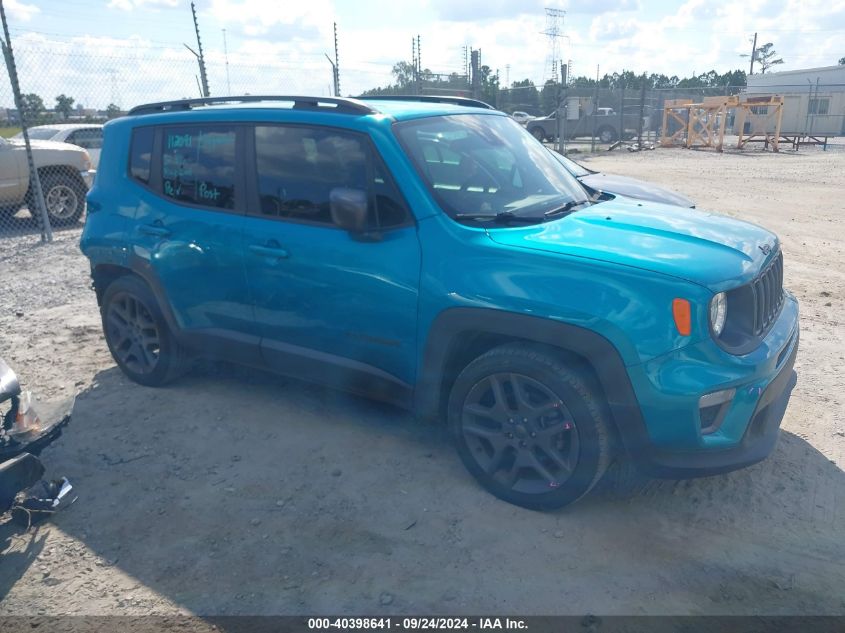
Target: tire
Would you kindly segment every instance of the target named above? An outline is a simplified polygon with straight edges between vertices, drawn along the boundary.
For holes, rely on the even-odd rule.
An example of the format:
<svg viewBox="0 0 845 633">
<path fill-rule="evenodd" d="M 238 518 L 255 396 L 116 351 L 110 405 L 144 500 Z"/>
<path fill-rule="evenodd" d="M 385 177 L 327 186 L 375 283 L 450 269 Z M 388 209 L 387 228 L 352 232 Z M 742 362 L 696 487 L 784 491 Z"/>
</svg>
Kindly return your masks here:
<svg viewBox="0 0 845 633">
<path fill-rule="evenodd" d="M 612 143 L 616 141 L 618 137 L 616 130 L 614 128 L 607 126 L 602 126 L 597 132 L 599 140 L 603 143 Z"/>
<path fill-rule="evenodd" d="M 542 143 L 545 139 L 545 133 L 542 127 L 536 126 L 529 131 L 536 139 Z"/>
<path fill-rule="evenodd" d="M 79 221 L 85 208 L 85 201 L 87 189 L 81 180 L 66 173 L 46 173 L 41 176 L 41 184 L 48 215 L 51 226 L 55 227 L 72 225 Z M 30 212 L 35 218 L 37 211 L 30 205 Z"/>
<path fill-rule="evenodd" d="M 551 510 L 573 503 L 587 493 L 603 475 L 612 458 L 610 429 L 606 409 L 587 379 L 547 348 L 519 343 L 494 348 L 471 362 L 459 375 L 452 388 L 448 404 L 448 421 L 459 455 L 465 466 L 484 488 L 503 501 L 534 510 Z"/>
<path fill-rule="evenodd" d="M 165 385 L 184 373 L 187 364 L 185 351 L 172 334 L 153 294 L 145 282 L 134 276 L 128 275 L 115 279 L 105 290 L 102 301 L 101 314 L 104 335 L 111 354 L 117 364 L 127 377 L 139 384 L 154 387 Z"/>
</svg>

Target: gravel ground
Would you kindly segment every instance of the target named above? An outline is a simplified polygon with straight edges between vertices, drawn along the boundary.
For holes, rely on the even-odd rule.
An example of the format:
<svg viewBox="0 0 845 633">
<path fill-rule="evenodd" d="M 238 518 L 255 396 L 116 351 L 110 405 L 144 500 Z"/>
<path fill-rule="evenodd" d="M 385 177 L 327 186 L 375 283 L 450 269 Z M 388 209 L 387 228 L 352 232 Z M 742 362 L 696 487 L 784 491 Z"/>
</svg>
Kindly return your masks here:
<svg viewBox="0 0 845 633">
<path fill-rule="evenodd" d="M 246 369 L 207 364 L 168 389 L 151 390 L 128 382 L 115 367 L 104 344 L 76 229 L 59 232 L 53 245 L 39 245 L 35 236 L 0 237 L 0 351 L 29 387 L 52 400 L 78 393 L 72 424 L 42 455 L 51 474 L 67 474 L 79 490 L 79 502 L 49 523 L 28 534 L 0 524 L 0 614 L 176 614 L 406 613 L 411 612 L 557 614 L 845 614 L 845 476 L 843 378 L 845 286 L 845 152 L 806 149 L 801 152 L 725 154 L 679 150 L 602 154 L 588 160 L 592 168 L 654 180 L 692 196 L 700 206 L 765 225 L 780 234 L 785 250 L 786 284 L 802 302 L 802 345 L 796 366 L 799 376 L 776 452 L 762 464 L 724 476 L 681 482 L 630 477 L 626 467 L 613 467 L 594 493 L 568 509 L 544 515 L 507 505 L 484 493 L 464 471 L 443 432 L 390 407 Z"/>
</svg>

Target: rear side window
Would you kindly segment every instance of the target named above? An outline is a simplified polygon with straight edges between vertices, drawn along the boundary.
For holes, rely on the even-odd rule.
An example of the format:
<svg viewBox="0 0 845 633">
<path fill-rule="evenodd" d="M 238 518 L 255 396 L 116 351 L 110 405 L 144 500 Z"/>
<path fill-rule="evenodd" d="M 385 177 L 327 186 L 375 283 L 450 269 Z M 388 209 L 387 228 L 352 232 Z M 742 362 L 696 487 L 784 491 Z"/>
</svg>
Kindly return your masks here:
<svg viewBox="0 0 845 633">
<path fill-rule="evenodd" d="M 150 178 L 150 172 L 154 135 L 154 128 L 146 127 L 133 129 L 130 153 L 130 174 L 132 178 L 146 184 L 149 184 Z"/>
<path fill-rule="evenodd" d="M 374 227 L 386 227 L 402 224 L 407 218 L 405 207 L 385 167 L 372 150 L 366 136 L 328 127 L 280 126 L 256 126 L 255 131 L 256 164 L 260 210 L 262 215 L 333 225 L 330 208 L 330 191 L 335 188 L 351 188 L 367 191 L 370 201 L 370 224 Z"/>
<path fill-rule="evenodd" d="M 235 205 L 236 149 L 236 130 L 229 126 L 181 126 L 164 128 L 162 140 L 162 195 L 173 200 L 219 209 L 233 209 Z"/>
</svg>

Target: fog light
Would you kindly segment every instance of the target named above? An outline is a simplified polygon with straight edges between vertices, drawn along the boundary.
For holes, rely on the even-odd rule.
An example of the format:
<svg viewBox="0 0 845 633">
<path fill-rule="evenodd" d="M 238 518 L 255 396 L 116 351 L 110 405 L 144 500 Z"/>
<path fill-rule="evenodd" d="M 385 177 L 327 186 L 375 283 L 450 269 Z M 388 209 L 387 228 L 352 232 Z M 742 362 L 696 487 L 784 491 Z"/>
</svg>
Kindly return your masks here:
<svg viewBox="0 0 845 633">
<path fill-rule="evenodd" d="M 728 389 L 706 394 L 700 397 L 699 402 L 699 410 L 701 430 L 701 434 L 707 434 L 715 432 L 720 426 L 726 414 L 735 395 L 735 389 Z"/>
</svg>

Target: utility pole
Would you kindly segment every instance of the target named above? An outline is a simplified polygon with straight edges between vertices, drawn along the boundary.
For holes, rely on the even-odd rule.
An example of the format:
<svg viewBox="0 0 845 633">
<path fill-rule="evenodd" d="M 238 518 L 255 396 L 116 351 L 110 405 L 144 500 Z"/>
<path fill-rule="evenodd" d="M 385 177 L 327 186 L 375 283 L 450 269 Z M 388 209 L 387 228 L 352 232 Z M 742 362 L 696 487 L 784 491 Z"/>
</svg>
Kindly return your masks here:
<svg viewBox="0 0 845 633">
<path fill-rule="evenodd" d="M 750 58 L 750 66 L 749 75 L 753 74 L 754 62 L 755 62 L 757 47 L 756 49 L 757 35 L 756 31 L 754 34 L 752 48 L 752 52 Z"/>
<path fill-rule="evenodd" d="M 510 64 L 506 64 L 506 88 L 510 87 L 509 74 L 510 68 Z"/>
<path fill-rule="evenodd" d="M 471 50 L 471 79 L 472 97 L 476 99 L 480 98 L 480 74 L 479 70 L 480 54 L 480 50 Z"/>
<path fill-rule="evenodd" d="M 204 59 L 201 42 L 200 35 L 194 2 L 192 0 L 191 7 L 196 36 L 197 37 L 198 53 L 185 44 L 183 45 L 197 58 L 199 66 L 203 97 L 208 97 L 210 96 Z"/>
<path fill-rule="evenodd" d="M 418 34 L 416 38 L 417 69 L 417 94 L 422 94 L 422 75 L 421 52 L 421 46 L 420 35 Z"/>
<path fill-rule="evenodd" d="M 339 63 L 339 51 L 338 46 L 337 25 L 335 21 L 333 24 L 334 32 L 334 50 L 335 54 L 334 73 L 334 89 L 336 98 L 340 96 L 340 86 Z"/>
<path fill-rule="evenodd" d="M 227 94 L 231 97 L 231 89 L 229 67 L 228 52 L 227 47 L 226 30 L 225 28 L 221 30 L 223 34 L 224 52 L 225 64 L 227 87 Z"/>
</svg>

